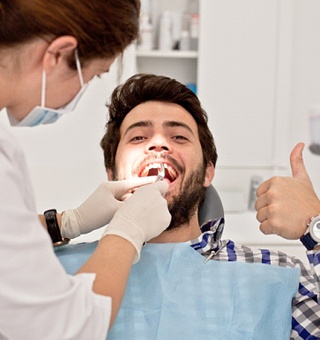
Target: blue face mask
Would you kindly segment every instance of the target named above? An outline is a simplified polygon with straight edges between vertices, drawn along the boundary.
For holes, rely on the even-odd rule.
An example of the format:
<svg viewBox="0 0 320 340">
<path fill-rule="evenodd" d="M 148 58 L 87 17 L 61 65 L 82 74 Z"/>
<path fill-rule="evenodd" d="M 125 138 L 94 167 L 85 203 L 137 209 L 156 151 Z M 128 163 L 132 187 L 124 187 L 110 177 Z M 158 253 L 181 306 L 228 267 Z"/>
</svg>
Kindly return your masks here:
<svg viewBox="0 0 320 340">
<path fill-rule="evenodd" d="M 80 99 L 88 87 L 88 84 L 84 84 L 82 74 L 81 67 L 78 55 L 77 50 L 75 50 L 75 57 L 77 69 L 81 86 L 80 90 L 74 98 L 67 104 L 62 107 L 55 109 L 45 107 L 45 101 L 46 79 L 46 74 L 44 69 L 42 75 L 41 106 L 36 106 L 33 110 L 29 112 L 25 118 L 20 122 L 13 117 L 7 109 L 7 112 L 11 126 L 30 126 L 28 127 L 36 126 L 42 124 L 50 124 L 56 121 L 64 114 L 72 112 L 76 107 Z"/>
</svg>

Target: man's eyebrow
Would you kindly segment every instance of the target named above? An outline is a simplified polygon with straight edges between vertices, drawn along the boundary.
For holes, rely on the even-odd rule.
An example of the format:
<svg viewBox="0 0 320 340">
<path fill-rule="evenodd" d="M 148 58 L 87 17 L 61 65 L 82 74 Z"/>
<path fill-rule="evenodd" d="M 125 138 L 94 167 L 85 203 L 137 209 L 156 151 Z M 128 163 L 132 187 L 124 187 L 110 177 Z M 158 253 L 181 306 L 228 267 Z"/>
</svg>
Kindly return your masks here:
<svg viewBox="0 0 320 340">
<path fill-rule="evenodd" d="M 165 127 L 180 127 L 184 128 L 189 131 L 193 136 L 194 134 L 191 128 L 186 124 L 182 122 L 178 121 L 165 121 L 162 125 Z M 151 120 L 145 120 L 143 121 L 139 121 L 130 125 L 126 130 L 124 133 L 124 136 L 131 130 L 138 127 L 149 127 L 153 126 L 153 124 Z"/>
<path fill-rule="evenodd" d="M 130 125 L 126 130 L 124 133 L 124 136 L 131 130 L 138 127 L 148 127 L 152 126 L 152 122 L 150 120 L 147 120 L 143 121 L 139 121 Z"/>
<path fill-rule="evenodd" d="M 164 127 L 181 127 L 187 129 L 190 133 L 194 135 L 194 134 L 191 128 L 186 124 L 182 122 L 178 121 L 165 121 L 163 124 Z"/>
</svg>

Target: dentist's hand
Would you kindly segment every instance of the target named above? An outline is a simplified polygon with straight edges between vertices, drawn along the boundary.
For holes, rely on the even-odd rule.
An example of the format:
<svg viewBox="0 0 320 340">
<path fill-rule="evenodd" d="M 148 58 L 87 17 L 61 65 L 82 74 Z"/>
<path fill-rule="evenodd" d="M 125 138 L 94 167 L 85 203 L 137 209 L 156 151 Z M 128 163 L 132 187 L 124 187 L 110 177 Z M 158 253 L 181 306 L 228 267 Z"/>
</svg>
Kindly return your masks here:
<svg viewBox="0 0 320 340">
<path fill-rule="evenodd" d="M 292 151 L 290 157 L 290 161 L 292 173 L 292 177 L 274 177 L 262 183 L 256 192 L 258 198 L 256 202 L 257 218 L 260 223 L 260 230 L 265 234 L 276 234 L 287 239 L 299 239 L 306 231 L 307 225 L 310 221 L 311 217 L 316 216 L 320 213 L 320 203 L 304 165 L 302 154 L 304 143 L 298 143 Z"/>
<path fill-rule="evenodd" d="M 157 236 L 167 228 L 171 220 L 171 216 L 168 210 L 167 202 L 164 197 L 168 189 L 168 184 L 164 181 L 160 181 L 158 182 L 144 186 L 136 190 L 134 194 L 130 198 L 126 200 L 122 207 L 118 209 L 110 223 L 107 227 L 102 237 L 109 235 L 117 235 L 124 238 L 133 244 L 136 249 L 137 253 L 134 260 L 134 264 L 139 260 L 141 247 L 142 247 L 143 243 Z"/>
<path fill-rule="evenodd" d="M 128 193 L 133 189 L 143 185 L 152 183 L 156 180 L 156 176 L 152 176 L 119 181 L 113 181 L 102 183 L 89 198 L 78 207 L 79 208 L 64 211 L 62 218 L 61 233 L 63 237 L 72 239 L 78 236 L 92 231 L 108 224 L 113 217 L 116 211 L 124 204 L 123 200 Z"/>
</svg>

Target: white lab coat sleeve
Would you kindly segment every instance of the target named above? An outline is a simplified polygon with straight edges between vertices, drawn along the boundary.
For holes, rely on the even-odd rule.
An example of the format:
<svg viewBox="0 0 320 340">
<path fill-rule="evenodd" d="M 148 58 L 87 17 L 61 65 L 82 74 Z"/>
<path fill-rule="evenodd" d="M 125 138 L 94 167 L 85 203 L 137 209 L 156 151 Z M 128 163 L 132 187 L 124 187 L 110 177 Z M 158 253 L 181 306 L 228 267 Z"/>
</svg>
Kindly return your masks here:
<svg viewBox="0 0 320 340">
<path fill-rule="evenodd" d="M 92 287 L 95 278 L 95 274 L 81 274 L 73 276 L 67 275 L 54 254 L 50 238 L 40 223 L 37 215 L 29 176 L 23 152 L 8 130 L 0 125 L 0 338 L 17 339 L 106 339 L 111 313 L 111 299 L 94 293 Z"/>
</svg>

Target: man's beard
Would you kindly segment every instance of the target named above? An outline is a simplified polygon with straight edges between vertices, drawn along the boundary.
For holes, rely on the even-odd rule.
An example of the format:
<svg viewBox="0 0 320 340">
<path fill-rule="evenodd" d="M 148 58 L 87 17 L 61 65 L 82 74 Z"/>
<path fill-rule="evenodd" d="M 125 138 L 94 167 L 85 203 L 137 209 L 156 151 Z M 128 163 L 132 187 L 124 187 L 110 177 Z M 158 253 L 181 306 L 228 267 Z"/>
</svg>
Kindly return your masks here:
<svg viewBox="0 0 320 340">
<path fill-rule="evenodd" d="M 205 195 L 205 189 L 203 185 L 205 177 L 205 169 L 203 165 L 193 172 L 186 178 L 185 182 L 181 186 L 179 195 L 172 196 L 171 200 L 168 204 L 168 208 L 170 213 L 172 217 L 170 224 L 166 230 L 173 230 L 178 228 L 185 224 L 189 223 L 194 214 L 197 210 L 204 199 Z M 113 180 L 120 180 L 118 174 L 117 167 L 114 173 Z"/>
<path fill-rule="evenodd" d="M 198 170 L 190 174 L 181 188 L 180 193 L 177 195 L 172 197 L 172 199 L 168 206 L 170 212 L 172 217 L 170 224 L 166 230 L 171 230 L 176 229 L 180 227 L 184 224 L 189 223 L 194 214 L 197 210 L 204 199 L 205 191 L 203 185 L 205 177 L 205 171 L 202 165 Z"/>
</svg>

